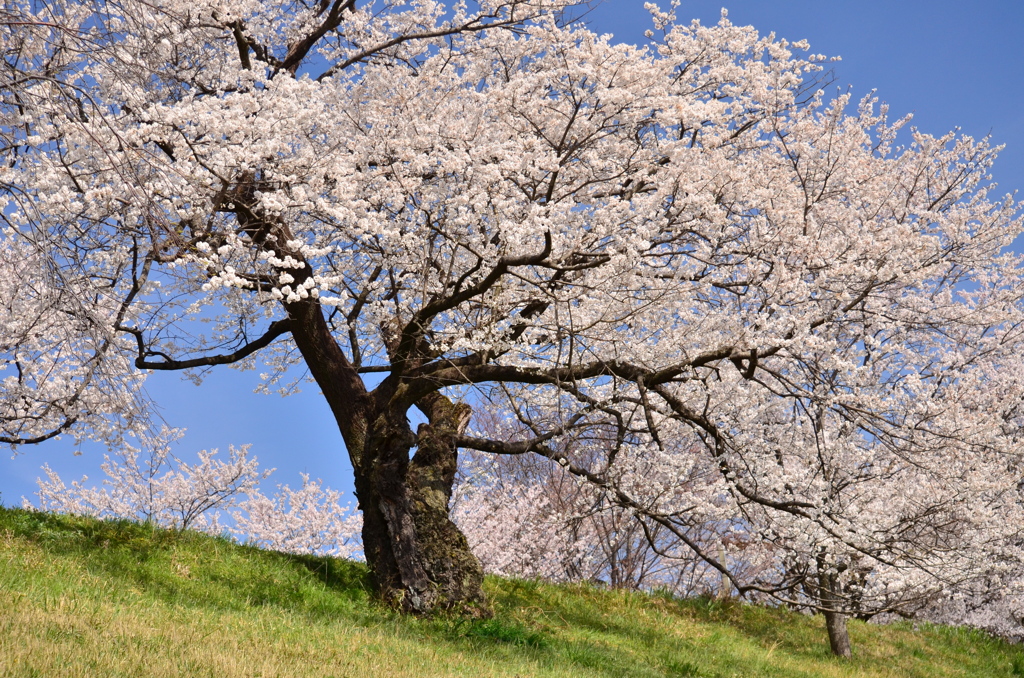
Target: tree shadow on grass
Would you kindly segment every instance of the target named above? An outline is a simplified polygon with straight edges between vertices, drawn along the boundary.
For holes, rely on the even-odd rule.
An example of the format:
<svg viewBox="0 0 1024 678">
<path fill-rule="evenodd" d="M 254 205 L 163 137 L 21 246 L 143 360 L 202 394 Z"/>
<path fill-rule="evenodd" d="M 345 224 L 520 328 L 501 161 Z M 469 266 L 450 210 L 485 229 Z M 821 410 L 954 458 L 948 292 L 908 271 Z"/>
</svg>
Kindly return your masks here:
<svg viewBox="0 0 1024 678">
<path fill-rule="evenodd" d="M 328 588 L 340 594 L 355 599 L 368 597 L 373 590 L 372 582 L 368 568 L 362 563 L 340 558 L 300 554 L 288 554 L 288 558 L 294 563 L 306 569 Z"/>
<path fill-rule="evenodd" d="M 762 620 L 752 624 L 745 618 L 750 610 L 738 601 L 721 601 L 714 599 L 679 599 L 670 596 L 619 590 L 600 589 L 584 584 L 555 586 L 532 580 L 504 580 L 497 588 L 495 597 L 505 608 L 535 611 L 531 624 L 570 630 L 575 638 L 567 655 L 572 662 L 594 670 L 596 675 L 648 675 L 693 676 L 716 675 L 721 668 L 738 662 L 735 670 L 756 672 L 748 675 L 781 675 L 777 669 L 749 654 L 749 643 L 776 650 L 790 641 L 789 653 L 819 660 L 826 652 L 787 638 L 780 644 L 771 632 L 773 625 Z M 788 612 L 765 610 L 772 622 L 786 624 Z M 675 623 L 702 627 L 699 635 L 691 637 L 681 632 Z M 631 655 L 644 658 L 638 665 L 622 667 L 622 659 Z M 738 621 L 748 621 L 748 634 L 739 633 Z M 725 628 L 715 629 L 707 624 L 719 624 Z"/>
<path fill-rule="evenodd" d="M 456 617 L 434 620 L 436 635 L 445 639 L 454 647 L 477 655 L 486 654 L 496 659 L 533 663 L 538 672 L 555 667 L 574 667 L 572 673 L 565 675 L 609 678 L 642 678 L 658 676 L 707 676 L 679 636 L 640 627 L 626 620 L 619 623 L 602 616 L 600 610 L 589 610 L 589 603 L 576 607 L 578 587 L 558 586 L 525 580 L 490 580 L 489 594 L 497 610 L 495 617 L 488 619 L 461 619 Z M 557 598 L 560 591 L 564 600 L 553 603 L 549 598 L 553 593 Z"/>
</svg>

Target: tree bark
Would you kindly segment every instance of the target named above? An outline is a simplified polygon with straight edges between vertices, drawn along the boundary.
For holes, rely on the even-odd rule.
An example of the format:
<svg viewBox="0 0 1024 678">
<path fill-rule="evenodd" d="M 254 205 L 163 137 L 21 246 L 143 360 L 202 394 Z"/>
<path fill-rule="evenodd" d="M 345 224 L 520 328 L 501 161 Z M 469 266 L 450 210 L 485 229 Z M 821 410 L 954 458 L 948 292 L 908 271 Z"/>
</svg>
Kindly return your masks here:
<svg viewBox="0 0 1024 678">
<path fill-rule="evenodd" d="M 852 657 L 852 650 L 847 628 L 847 620 L 846 615 L 838 612 L 832 612 L 826 611 L 824 614 L 830 645 L 832 653 L 836 656 L 848 658 Z"/>
<path fill-rule="evenodd" d="M 287 307 L 293 322 L 292 335 L 331 408 L 347 446 L 354 470 L 356 492 L 363 519 L 363 549 L 376 588 L 384 601 L 405 612 L 426 615 L 443 609 L 485 617 L 489 612 L 482 590 L 483 570 L 460 530 L 451 522 L 448 512 L 457 463 L 455 439 L 467 426 L 471 409 L 466 404 L 454 403 L 438 393 L 430 393 L 415 403 L 429 418 L 414 434 L 407 418 L 401 381 L 394 373 L 371 393 L 366 391 L 358 374 L 335 341 L 317 304 L 303 301 Z M 414 446 L 417 453 L 409 459 Z"/>
<path fill-rule="evenodd" d="M 440 395 L 434 395 L 445 404 L 415 435 L 411 431 L 402 412 L 399 422 L 389 415 L 379 415 L 369 432 L 360 467 L 356 469 L 356 489 L 363 515 L 363 540 L 364 552 L 382 598 L 397 609 L 416 614 L 429 614 L 437 610 L 455 610 L 477 616 L 489 614 L 482 591 L 483 571 L 462 533 L 450 520 L 448 510 L 455 474 L 457 450 L 452 441 L 454 435 L 468 420 L 469 406 L 453 405 Z M 408 454 L 414 444 L 418 449 L 411 461 Z"/>
<path fill-rule="evenodd" d="M 823 611 L 831 650 L 834 656 L 849 658 L 853 655 L 847 627 L 847 619 L 846 615 L 838 611 L 841 600 L 838 594 L 839 579 L 834 574 L 830 574 L 822 569 L 823 563 L 819 562 L 819 596 L 824 609 Z"/>
</svg>

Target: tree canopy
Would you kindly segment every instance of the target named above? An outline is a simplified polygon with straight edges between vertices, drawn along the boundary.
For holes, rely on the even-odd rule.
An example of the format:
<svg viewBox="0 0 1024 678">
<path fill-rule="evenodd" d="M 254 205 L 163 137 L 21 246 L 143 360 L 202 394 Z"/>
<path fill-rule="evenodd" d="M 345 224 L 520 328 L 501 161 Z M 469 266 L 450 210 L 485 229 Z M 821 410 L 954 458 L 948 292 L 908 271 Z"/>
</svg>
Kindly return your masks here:
<svg viewBox="0 0 1024 678">
<path fill-rule="evenodd" d="M 825 95 L 821 75 L 826 58 L 748 27 L 680 23 L 655 8 L 649 46 L 618 45 L 567 19 L 569 7 L 547 0 L 460 2 L 223 2 L 219 0 L 7 3 L 3 37 L 0 295 L 0 440 L 17 446 L 68 431 L 110 439 L 146 420 L 139 384 L 146 371 L 265 365 L 271 387 L 299 364 L 316 382 L 333 411 L 355 471 L 367 559 L 385 598 L 410 611 L 482 605 L 479 566 L 447 514 L 458 449 L 503 455 L 540 454 L 732 577 L 704 537 L 708 529 L 753 546 L 739 590 L 787 599 L 808 591 L 825 610 L 886 609 L 1016 561 L 1024 312 L 1021 258 L 1007 249 L 1023 226 L 1014 200 L 990 195 L 988 174 L 997 149 L 957 133 L 934 137 L 890 119 L 877 100 Z M 471 423 L 474 406 L 502 413 L 489 435 Z M 407 416 L 415 406 L 429 421 L 414 431 Z M 369 372 L 385 375 L 372 389 L 362 377 Z"/>
</svg>

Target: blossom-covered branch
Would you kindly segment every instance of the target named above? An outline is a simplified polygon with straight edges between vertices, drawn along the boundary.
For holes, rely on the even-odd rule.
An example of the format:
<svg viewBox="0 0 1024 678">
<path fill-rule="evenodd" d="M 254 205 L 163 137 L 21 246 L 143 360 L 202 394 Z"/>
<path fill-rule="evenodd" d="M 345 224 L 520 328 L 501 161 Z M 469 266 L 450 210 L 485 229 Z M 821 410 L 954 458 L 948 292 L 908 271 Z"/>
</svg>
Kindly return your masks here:
<svg viewBox="0 0 1024 678">
<path fill-rule="evenodd" d="M 21 20 L 4 28 L 7 80 L 0 106 L 3 244 L 12 254 L 0 286 L 12 323 L 3 332 L 5 441 L 30 441 L 69 427 L 112 438 L 145 418 L 139 394 L 134 366 L 205 368 L 267 364 L 266 388 L 300 364 L 316 382 L 333 413 L 353 465 L 363 519 L 363 549 L 383 598 L 414 614 L 452 607 L 486 614 L 480 565 L 448 513 L 461 445 L 489 453 L 540 453 L 652 530 L 662 530 L 744 591 L 824 609 L 838 639 L 842 614 L 888 610 L 992 575 L 992 562 L 1019 559 L 1021 430 L 1024 395 L 1024 261 L 1008 248 L 1023 228 L 1018 203 L 996 193 L 989 176 L 998 148 L 956 132 L 934 137 L 893 118 L 873 96 L 827 95 L 820 87 L 825 57 L 727 20 L 708 27 L 650 7 L 656 30 L 646 48 L 613 43 L 564 18 L 567 3 L 536 0 L 461 2 L 448 9 L 434 2 L 223 3 L 219 1 L 23 2 L 11 6 Z M 47 272 L 34 294 L 46 312 L 26 325 L 19 265 Z M 507 424 L 498 438 L 472 429 L 471 409 L 486 402 Z M 710 532 L 758 564 L 739 571 L 705 542 Z M 429 420 L 415 431 L 408 418 L 415 407 Z"/>
</svg>

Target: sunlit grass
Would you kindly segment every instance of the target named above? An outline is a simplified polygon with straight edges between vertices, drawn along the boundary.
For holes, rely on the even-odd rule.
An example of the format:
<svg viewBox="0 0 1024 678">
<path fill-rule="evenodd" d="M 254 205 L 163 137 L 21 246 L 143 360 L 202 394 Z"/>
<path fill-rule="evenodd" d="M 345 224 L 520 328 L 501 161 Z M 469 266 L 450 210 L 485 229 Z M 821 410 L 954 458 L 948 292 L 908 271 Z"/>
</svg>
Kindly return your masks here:
<svg viewBox="0 0 1024 678">
<path fill-rule="evenodd" d="M 193 533 L 170 532 L 141 525 L 0 509 L 0 676 L 508 676 L 700 676 L 704 677 L 895 676 L 1024 676 L 1024 651 L 974 631 L 936 627 L 850 625 L 856 657 L 850 662 L 829 657 L 822 620 L 778 610 L 710 600 L 679 601 L 663 596 L 490 578 L 486 585 L 496 613 L 493 619 L 469 621 L 457 617 L 423 620 L 399 616 L 372 601 L 364 565 L 347 561 L 268 552 Z"/>
</svg>

